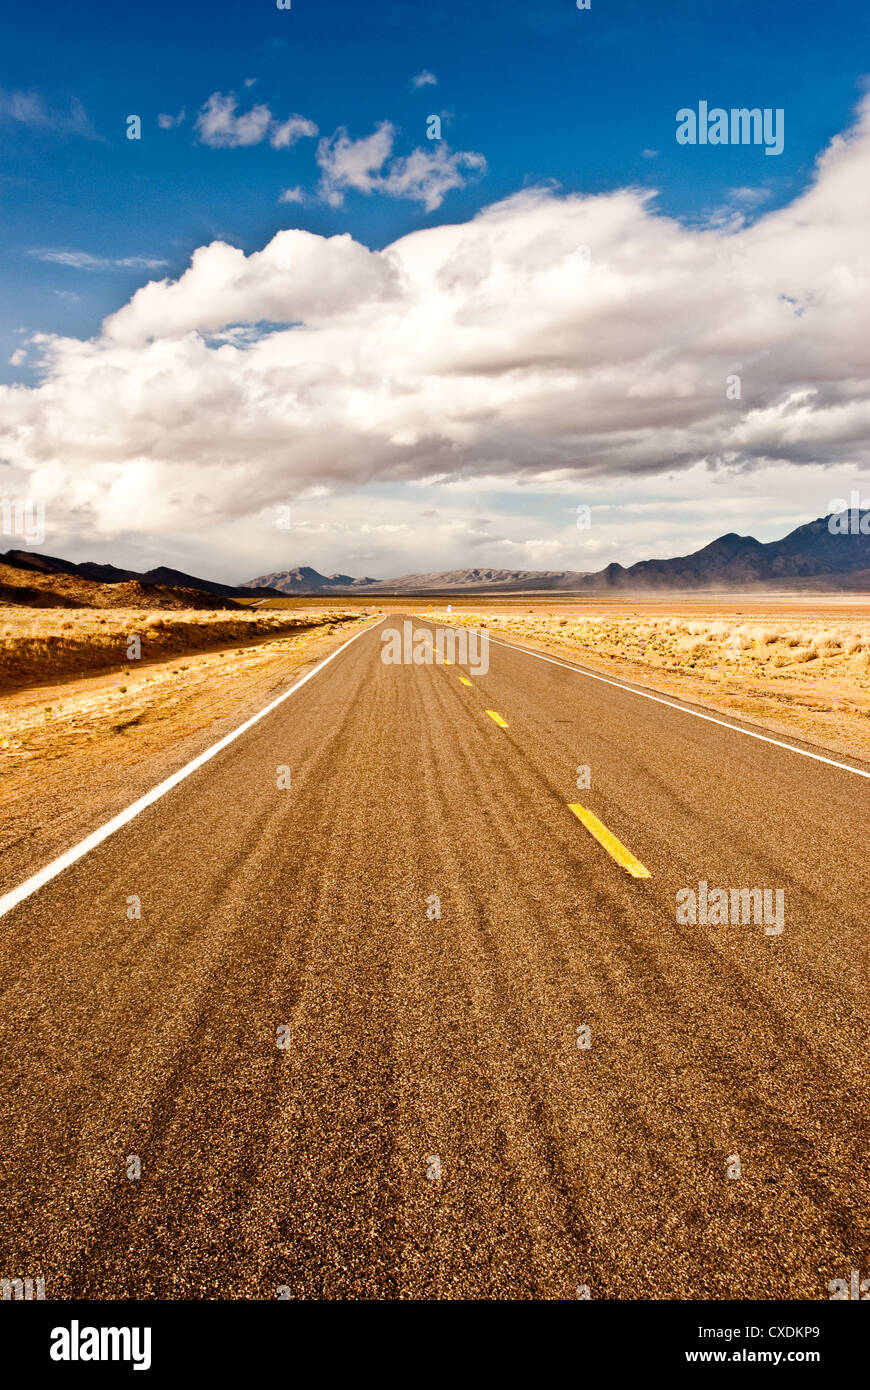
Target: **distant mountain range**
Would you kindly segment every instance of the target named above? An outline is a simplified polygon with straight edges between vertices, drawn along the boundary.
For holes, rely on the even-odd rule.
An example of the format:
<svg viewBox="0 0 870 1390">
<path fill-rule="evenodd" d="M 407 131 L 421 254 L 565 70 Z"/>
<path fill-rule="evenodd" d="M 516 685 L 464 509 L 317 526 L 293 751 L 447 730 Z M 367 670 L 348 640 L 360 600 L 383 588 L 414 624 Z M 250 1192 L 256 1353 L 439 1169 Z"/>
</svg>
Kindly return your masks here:
<svg viewBox="0 0 870 1390">
<path fill-rule="evenodd" d="M 870 511 L 852 511 L 849 531 L 831 531 L 826 517 L 798 527 L 780 540 L 766 543 L 730 532 L 688 556 L 641 561 L 627 567 L 614 563 L 595 573 L 572 571 L 529 571 L 477 568 L 411 574 L 387 580 L 336 574 L 327 577 L 305 566 L 265 574 L 238 587 L 203 579 L 161 566 L 143 573 L 92 562 L 76 563 L 30 551 L 11 550 L 0 556 L 0 603 L 34 606 L 70 606 L 237 607 L 239 600 L 272 599 L 281 596 L 331 595 L 338 598 L 362 595 L 430 596 L 439 594 L 536 593 L 556 592 L 590 594 L 787 588 L 870 591 Z"/>
<path fill-rule="evenodd" d="M 387 592 L 393 584 L 403 584 L 415 576 L 406 576 L 403 580 L 383 581 L 368 577 L 360 578 L 339 574 L 325 576 L 309 566 L 298 566 L 291 569 L 274 572 L 248 582 L 241 587 L 260 589 L 287 595 L 333 593 L 341 595 L 374 590 Z M 437 579 L 434 575 L 416 576 L 421 579 Z"/>
<path fill-rule="evenodd" d="M 143 585 L 198 590 L 230 598 L 239 596 L 243 588 L 201 579 L 164 566 L 145 572 L 140 572 L 92 562 L 76 563 L 30 551 L 11 550 L 0 556 L 0 563 L 48 574 L 63 574 L 95 582 L 112 584 L 135 581 Z M 244 596 L 249 597 L 250 585 L 244 585 Z"/>
<path fill-rule="evenodd" d="M 0 555 L 0 604 L 34 607 L 144 607 L 167 608 L 241 608 L 238 598 L 250 599 L 258 594 L 249 588 L 242 589 L 202 579 L 165 567 L 160 567 L 144 573 L 88 562 L 80 564 L 30 551 L 12 550 Z M 273 591 L 263 590 L 259 597 L 273 598 Z"/>
<path fill-rule="evenodd" d="M 553 591 L 591 593 L 786 587 L 870 590 L 870 512 L 852 512 L 852 532 L 830 532 L 827 516 L 802 525 L 778 541 L 765 543 L 730 532 L 688 556 L 640 561 L 626 568 L 615 562 L 598 572 L 560 571 L 525 571 L 485 568 L 469 568 L 430 573 L 415 573 L 388 580 L 335 575 L 323 576 L 310 567 L 297 567 L 260 576 L 242 587 L 288 595 L 322 594 L 429 595 L 455 591 L 477 593 Z"/>
</svg>

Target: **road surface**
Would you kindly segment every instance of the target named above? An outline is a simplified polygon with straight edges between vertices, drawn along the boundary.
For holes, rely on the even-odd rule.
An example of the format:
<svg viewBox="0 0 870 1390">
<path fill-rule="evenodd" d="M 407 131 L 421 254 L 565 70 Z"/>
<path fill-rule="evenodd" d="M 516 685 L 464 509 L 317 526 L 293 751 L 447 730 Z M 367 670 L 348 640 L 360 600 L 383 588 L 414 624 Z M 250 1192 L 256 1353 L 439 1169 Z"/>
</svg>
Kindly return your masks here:
<svg viewBox="0 0 870 1390">
<path fill-rule="evenodd" d="M 0 1104 L 0 1275 L 45 1278 L 47 1298 L 610 1299 L 828 1298 L 828 1280 L 870 1273 L 867 1215 L 867 976 L 870 780 L 511 646 L 493 644 L 484 676 L 457 665 L 384 665 L 381 635 L 404 620 L 394 614 L 347 645 L 277 708 L 0 918 L 2 1093 Z M 783 889 L 784 931 L 770 935 L 761 924 L 678 923 L 676 893 L 703 881 L 712 887 Z M 620 848 L 649 875 L 636 877 L 618 858 Z"/>
</svg>

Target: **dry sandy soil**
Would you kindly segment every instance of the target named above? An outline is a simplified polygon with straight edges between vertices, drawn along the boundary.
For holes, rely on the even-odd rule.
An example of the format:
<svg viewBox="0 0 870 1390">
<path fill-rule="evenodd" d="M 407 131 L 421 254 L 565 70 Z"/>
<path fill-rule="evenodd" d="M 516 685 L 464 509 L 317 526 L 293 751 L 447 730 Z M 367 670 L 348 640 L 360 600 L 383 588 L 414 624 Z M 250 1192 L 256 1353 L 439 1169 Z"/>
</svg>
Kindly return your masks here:
<svg viewBox="0 0 870 1390">
<path fill-rule="evenodd" d="M 0 701 L 0 849 L 7 880 L 18 881 L 120 810 L 274 698 L 310 664 L 323 658 L 367 624 L 354 611 L 298 610 L 292 614 L 162 613 L 141 614 L 79 612 L 0 610 L 0 631 L 7 672 L 31 676 L 30 684 L 7 690 Z M 148 619 L 151 624 L 141 660 L 111 671 L 46 680 L 53 667 L 88 668 L 88 641 L 96 665 Z M 51 648 L 52 636 L 69 644 Z"/>
<path fill-rule="evenodd" d="M 359 609 L 333 607 L 314 610 L 297 609 L 292 612 L 213 609 L 205 610 L 170 610 L 115 607 L 107 610 L 14 607 L 0 608 L 0 691 L 79 677 L 100 670 L 115 670 L 121 675 L 133 677 L 142 667 L 171 656 L 265 642 L 358 617 Z M 130 638 L 139 638 L 139 656 L 131 661 L 128 657 Z"/>
<path fill-rule="evenodd" d="M 101 583 L 77 576 L 23 569 L 0 562 L 0 606 L 22 606 L 41 609 L 50 608 L 78 609 L 87 608 L 212 609 L 218 607 L 232 609 L 242 606 L 229 597 L 219 599 L 205 591 L 157 585 L 145 585 L 136 580 L 114 583 Z"/>
</svg>

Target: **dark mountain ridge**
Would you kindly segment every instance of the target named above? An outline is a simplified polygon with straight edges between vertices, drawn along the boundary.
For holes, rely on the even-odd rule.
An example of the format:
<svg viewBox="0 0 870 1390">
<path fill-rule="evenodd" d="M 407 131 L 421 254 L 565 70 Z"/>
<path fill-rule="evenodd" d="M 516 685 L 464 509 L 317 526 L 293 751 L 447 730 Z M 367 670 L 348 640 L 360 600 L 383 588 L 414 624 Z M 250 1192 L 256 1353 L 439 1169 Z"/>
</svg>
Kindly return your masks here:
<svg viewBox="0 0 870 1390">
<path fill-rule="evenodd" d="M 11 550 L 0 556 L 0 562 L 20 570 L 73 577 L 104 585 L 136 584 L 155 591 L 155 606 L 159 606 L 157 590 L 211 595 L 230 605 L 233 600 L 294 595 L 406 595 L 569 592 L 582 594 L 790 588 L 870 591 L 870 510 L 820 518 L 797 527 L 781 539 L 765 543 L 729 532 L 686 556 L 638 561 L 627 568 L 614 561 L 598 572 L 568 571 L 524 571 L 477 567 L 429 573 L 414 573 L 386 580 L 340 574 L 324 576 L 310 566 L 299 566 L 266 574 L 237 586 L 202 579 L 162 565 L 143 573 L 94 562 L 77 563 L 31 551 Z"/>
<path fill-rule="evenodd" d="M 148 588 L 168 588 L 208 593 L 228 599 L 271 596 L 271 590 L 264 590 L 259 595 L 248 586 L 233 586 L 199 578 L 162 565 L 146 572 L 122 569 L 110 564 L 91 562 L 77 563 L 32 551 L 10 550 L 0 556 L 0 562 L 18 569 L 33 571 L 45 574 L 59 574 L 105 584 L 119 584 L 135 582 Z"/>
<path fill-rule="evenodd" d="M 763 543 L 751 537 L 729 532 L 689 555 L 640 561 L 626 567 L 614 561 L 599 572 L 563 571 L 518 571 L 477 567 L 431 573 L 408 574 L 390 580 L 352 579 L 344 575 L 323 576 L 307 565 L 262 575 L 242 587 L 286 594 L 431 594 L 454 590 L 468 592 L 635 592 L 772 587 L 817 580 L 826 588 L 870 589 L 870 511 L 852 513 L 834 523 L 849 526 L 848 530 L 831 530 L 827 516 L 799 526 L 780 540 Z"/>
</svg>

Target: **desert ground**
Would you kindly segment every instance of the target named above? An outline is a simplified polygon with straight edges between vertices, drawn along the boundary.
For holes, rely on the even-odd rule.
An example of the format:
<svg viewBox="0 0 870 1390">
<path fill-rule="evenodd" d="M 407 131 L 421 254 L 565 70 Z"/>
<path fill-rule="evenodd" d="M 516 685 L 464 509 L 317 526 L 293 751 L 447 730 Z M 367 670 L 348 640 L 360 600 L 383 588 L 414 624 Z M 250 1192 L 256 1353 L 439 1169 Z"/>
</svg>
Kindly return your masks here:
<svg viewBox="0 0 870 1390">
<path fill-rule="evenodd" d="M 115 812 L 267 701 L 368 621 L 353 609 L 321 606 L 313 610 L 301 605 L 293 613 L 119 609 L 0 609 L 0 842 L 6 886 L 73 843 L 102 817 Z M 130 635 L 141 636 L 141 657 L 126 660 Z"/>
</svg>

